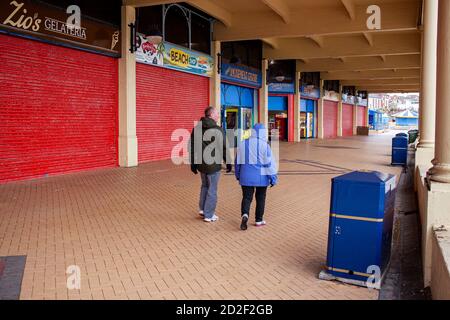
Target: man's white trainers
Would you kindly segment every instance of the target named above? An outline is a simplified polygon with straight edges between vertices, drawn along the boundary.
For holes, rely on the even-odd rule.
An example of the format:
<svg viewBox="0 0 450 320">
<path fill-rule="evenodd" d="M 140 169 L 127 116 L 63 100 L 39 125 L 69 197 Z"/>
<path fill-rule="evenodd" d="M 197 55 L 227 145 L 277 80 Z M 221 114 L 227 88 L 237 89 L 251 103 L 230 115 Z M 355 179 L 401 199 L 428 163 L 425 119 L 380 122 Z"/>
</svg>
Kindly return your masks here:
<svg viewBox="0 0 450 320">
<path fill-rule="evenodd" d="M 200 209 L 199 214 L 201 217 L 204 217 L 204 212 L 205 211 L 201 210 Z"/>
<path fill-rule="evenodd" d="M 261 222 L 257 222 L 255 223 L 256 227 L 261 227 L 266 225 L 266 222 L 264 221 L 259 221 Z"/>
<path fill-rule="evenodd" d="M 215 222 L 219 220 L 219 217 L 215 215 L 210 218 L 205 218 L 204 221 L 207 222 Z"/>
</svg>

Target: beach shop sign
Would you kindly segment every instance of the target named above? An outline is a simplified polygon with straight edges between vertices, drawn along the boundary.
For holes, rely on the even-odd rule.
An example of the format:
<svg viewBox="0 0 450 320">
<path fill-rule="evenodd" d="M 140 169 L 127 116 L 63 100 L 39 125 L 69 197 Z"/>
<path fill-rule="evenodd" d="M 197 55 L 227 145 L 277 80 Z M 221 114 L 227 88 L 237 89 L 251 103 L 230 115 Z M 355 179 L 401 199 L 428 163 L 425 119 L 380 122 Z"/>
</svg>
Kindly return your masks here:
<svg viewBox="0 0 450 320">
<path fill-rule="evenodd" d="M 120 43 L 120 31 L 112 26 L 89 19 L 82 16 L 80 7 L 76 5 L 70 5 L 66 9 L 62 9 L 29 0 L 16 1 L 4 0 L 0 4 L 0 27 L 8 33 L 19 34 L 24 34 L 30 37 L 61 42 L 94 50 L 105 51 L 114 55 L 119 55 Z"/>
<path fill-rule="evenodd" d="M 213 70 L 213 60 L 211 56 L 190 50 L 180 46 L 167 42 L 163 42 L 159 44 L 154 44 L 150 42 L 142 35 L 138 33 L 137 40 L 136 61 L 142 63 L 149 64 L 162 67 L 209 77 L 212 76 Z"/>
</svg>

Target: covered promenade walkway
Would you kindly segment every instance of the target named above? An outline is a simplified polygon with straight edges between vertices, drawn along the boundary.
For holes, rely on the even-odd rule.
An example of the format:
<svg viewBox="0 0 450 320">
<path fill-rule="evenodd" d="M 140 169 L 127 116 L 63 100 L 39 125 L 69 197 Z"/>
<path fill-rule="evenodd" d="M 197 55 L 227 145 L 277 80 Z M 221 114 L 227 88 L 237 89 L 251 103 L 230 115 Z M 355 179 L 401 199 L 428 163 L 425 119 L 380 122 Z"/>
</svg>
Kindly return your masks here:
<svg viewBox="0 0 450 320">
<path fill-rule="evenodd" d="M 282 144 L 280 152 L 280 184 L 269 191 L 267 207 L 267 227 L 260 229 L 251 226 L 246 233 L 239 230 L 241 193 L 233 175 L 223 175 L 220 184 L 218 211 L 221 220 L 214 224 L 206 224 L 197 215 L 197 192 L 199 188 L 199 177 L 193 175 L 187 167 L 174 165 L 170 162 L 155 162 L 128 169 L 120 168 L 99 170 L 0 185 L 0 256 L 26 255 L 26 263 L 20 299 L 276 299 L 378 299 L 378 291 L 332 282 L 318 280 L 317 275 L 325 264 L 329 213 L 330 179 L 347 171 L 360 169 L 377 170 L 399 176 L 401 169 L 390 166 L 390 140 L 393 133 L 373 136 L 344 138 L 330 140 L 313 140 L 298 144 Z M 71 265 L 79 265 L 81 272 L 81 290 L 66 290 L 67 267 Z"/>
</svg>

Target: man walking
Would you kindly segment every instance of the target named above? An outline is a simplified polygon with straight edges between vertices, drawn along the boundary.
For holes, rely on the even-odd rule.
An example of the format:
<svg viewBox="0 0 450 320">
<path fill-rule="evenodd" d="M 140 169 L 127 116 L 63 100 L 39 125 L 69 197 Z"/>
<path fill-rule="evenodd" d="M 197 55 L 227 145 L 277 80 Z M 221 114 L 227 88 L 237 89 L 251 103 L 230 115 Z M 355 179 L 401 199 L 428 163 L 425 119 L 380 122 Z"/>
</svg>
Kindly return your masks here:
<svg viewBox="0 0 450 320">
<path fill-rule="evenodd" d="M 218 216 L 216 215 L 217 195 L 218 184 L 222 167 L 222 159 L 226 164 L 228 174 L 232 169 L 232 165 L 227 163 L 227 146 L 224 132 L 217 124 L 219 117 L 218 111 L 212 107 L 208 107 L 205 111 L 204 116 L 193 130 L 191 135 L 190 154 L 191 171 L 195 174 L 201 173 L 201 187 L 199 203 L 199 214 L 203 217 L 205 222 L 214 222 L 218 220 Z"/>
</svg>

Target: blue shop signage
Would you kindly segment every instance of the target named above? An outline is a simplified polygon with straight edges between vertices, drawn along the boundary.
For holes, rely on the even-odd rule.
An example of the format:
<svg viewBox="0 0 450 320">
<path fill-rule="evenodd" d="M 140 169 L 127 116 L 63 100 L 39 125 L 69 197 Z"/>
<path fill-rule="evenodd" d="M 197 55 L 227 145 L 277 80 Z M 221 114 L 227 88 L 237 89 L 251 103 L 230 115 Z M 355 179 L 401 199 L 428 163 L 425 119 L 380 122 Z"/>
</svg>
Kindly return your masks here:
<svg viewBox="0 0 450 320">
<path fill-rule="evenodd" d="M 260 88 L 262 85 L 262 76 L 261 71 L 245 67 L 222 63 L 222 69 L 221 76 L 222 80 L 228 81 L 236 83 L 250 86 Z"/>
<path fill-rule="evenodd" d="M 309 98 L 318 99 L 320 98 L 320 89 L 316 87 L 312 86 L 303 86 L 305 85 L 301 86 L 301 96 Z"/>
<path fill-rule="evenodd" d="M 291 94 L 295 94 L 295 87 L 294 83 L 269 83 L 268 88 L 270 93 L 280 93 Z"/>
</svg>

